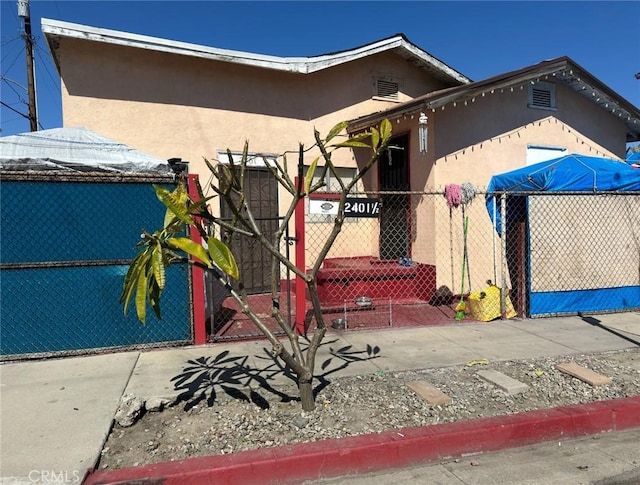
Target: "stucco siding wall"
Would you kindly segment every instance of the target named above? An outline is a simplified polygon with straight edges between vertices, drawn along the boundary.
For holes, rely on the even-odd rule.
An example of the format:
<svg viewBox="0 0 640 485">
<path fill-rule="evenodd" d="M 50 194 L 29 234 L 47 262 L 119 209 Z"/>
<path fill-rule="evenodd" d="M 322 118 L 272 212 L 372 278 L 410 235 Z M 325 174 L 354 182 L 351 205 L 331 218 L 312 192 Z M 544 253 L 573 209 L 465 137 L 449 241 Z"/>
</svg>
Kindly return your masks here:
<svg viewBox="0 0 640 485">
<path fill-rule="evenodd" d="M 624 146 L 624 127 L 622 123 L 560 84 L 556 93 L 557 110 L 548 110 L 527 108 L 527 94 L 526 89 L 490 94 L 476 98 L 475 102 L 457 103 L 456 108 L 449 104 L 444 111 L 437 110 L 433 115 L 436 134 L 435 150 L 436 162 L 436 185 L 441 186 L 451 183 L 471 182 L 485 187 L 493 174 L 505 172 L 526 165 L 527 144 L 566 147 L 569 153 L 615 157 L 624 156 L 619 152 Z"/>
<path fill-rule="evenodd" d="M 527 109 L 527 88 L 490 92 L 464 104 L 459 102 L 429 114 L 431 128 L 435 133 L 435 140 L 429 149 L 435 152 L 434 187 L 442 191 L 447 184 L 473 183 L 482 191 L 494 174 L 506 172 L 526 165 L 527 144 L 565 147 L 569 153 L 615 157 L 622 155 L 613 151 L 624 146 L 624 127 L 619 121 L 561 84 L 556 89 L 557 110 Z M 486 210 L 474 209 L 470 221 L 469 259 L 480 282 L 493 277 L 493 229 Z M 443 224 L 435 224 L 434 229 L 434 241 L 438 269 L 448 264 L 449 238 L 444 232 L 449 229 Z M 449 219 L 449 209 L 444 205 L 436 205 L 434 219 L 441 222 Z M 460 244 L 454 241 L 454 255 L 461 251 Z M 484 200 L 475 200 L 472 205 L 484 206 Z M 441 278 L 442 273 L 438 271 L 438 284 L 446 284 Z"/>
<path fill-rule="evenodd" d="M 202 59 L 71 39 L 62 39 L 59 50 L 63 84 L 63 117 L 65 126 L 81 125 L 138 149 L 162 158 L 179 157 L 190 162 L 190 172 L 200 174 L 203 183 L 210 179 L 203 157 L 214 162 L 220 152 L 242 150 L 246 139 L 250 152 L 276 155 L 296 149 L 301 141 L 306 147 L 313 144 L 313 129 L 325 135 L 336 123 L 395 106 L 396 102 L 374 99 L 374 78 L 379 75 L 391 76 L 399 82 L 398 103 L 446 86 L 393 53 L 384 53 L 306 75 L 276 71 Z M 366 253 L 377 256 L 378 224 L 347 223 L 332 255 L 342 256 Z M 352 167 L 367 160 L 369 153 L 342 150 L 334 158 L 335 165 Z M 412 186 L 419 190 L 427 186 L 431 173 L 428 161 L 412 172 Z M 394 134 L 411 130 L 412 120 L 402 120 L 401 124 L 394 124 Z M 285 191 L 280 191 L 280 212 L 284 213 L 292 198 Z M 375 190 L 377 183 L 377 168 L 365 180 L 365 188 Z M 418 224 L 420 232 L 412 234 L 416 240 L 424 239 L 424 232 L 431 224 Z M 340 243 L 353 240 L 370 241 L 371 248 Z M 290 173 L 294 174 L 298 155 L 289 153 Z M 305 164 L 310 164 L 320 153 L 312 151 L 305 154 Z M 315 224 L 313 230 L 323 235 L 330 227 Z M 318 248 L 308 247 L 307 262 L 311 261 Z M 428 246 L 421 244 L 418 253 L 429 254 Z M 412 137 L 412 151 L 417 152 L 417 137 Z"/>
<path fill-rule="evenodd" d="M 325 134 L 335 123 L 387 108 L 396 103 L 373 99 L 372 77 L 377 73 L 391 73 L 403 79 L 399 101 L 406 101 L 413 95 L 441 87 L 422 71 L 412 67 L 395 55 L 386 53 L 307 75 L 280 72 L 163 53 L 62 38 L 59 52 L 62 66 L 64 121 L 65 126 L 82 125 L 136 148 L 162 158 L 177 157 L 190 161 L 192 172 L 205 174 L 206 170 L 201 157 L 214 158 L 221 149 L 241 150 L 245 141 L 249 141 L 250 151 L 275 154 L 297 149 L 298 143 L 312 144 L 314 127 Z M 353 165 L 352 157 L 345 152 L 338 161 L 347 165 Z M 310 162 L 317 155 L 309 154 Z"/>
<path fill-rule="evenodd" d="M 203 157 L 215 160 L 221 150 L 241 151 L 247 140 L 250 152 L 275 155 L 313 144 L 313 129 L 325 134 L 337 123 L 396 106 L 395 102 L 373 99 L 375 75 L 393 76 L 400 81 L 399 103 L 446 86 L 393 53 L 383 53 L 307 75 L 284 72 L 79 40 L 62 38 L 59 51 L 62 79 L 63 125 L 82 126 L 161 158 L 180 157 L 190 162 L 190 172 L 200 174 L 203 181 L 210 179 Z M 490 93 L 425 114 L 429 117 L 428 154 L 419 154 L 417 130 L 419 112 L 393 121 L 393 135 L 409 133 L 410 184 L 413 191 L 443 190 L 446 184 L 471 182 L 484 189 L 492 175 L 525 165 L 527 144 L 567 147 L 568 152 L 623 157 L 625 130 L 622 122 L 562 85 L 557 85 L 555 110 L 527 109 L 527 86 Z M 417 262 L 437 265 L 439 283 L 458 287 L 460 262 L 454 261 L 456 279 L 452 275 L 451 251 L 458 257 L 462 253 L 460 225 L 451 238 L 449 210 L 440 195 L 412 199 L 412 256 Z M 469 247 L 469 258 L 479 284 L 493 275 L 493 229 L 479 197 L 470 213 L 473 242 Z M 378 224 L 345 224 L 345 241 L 367 241 L 362 245 L 337 245 L 332 257 L 377 250 Z M 368 158 L 366 153 L 343 150 L 333 159 L 337 166 L 355 167 Z M 377 168 L 365 178 L 364 189 L 377 190 Z M 284 191 L 280 191 L 281 214 L 291 199 Z M 315 150 L 304 154 L 307 166 L 319 155 Z M 290 173 L 295 173 L 296 154 L 289 154 Z M 459 209 L 451 215 L 460 223 Z"/>
</svg>

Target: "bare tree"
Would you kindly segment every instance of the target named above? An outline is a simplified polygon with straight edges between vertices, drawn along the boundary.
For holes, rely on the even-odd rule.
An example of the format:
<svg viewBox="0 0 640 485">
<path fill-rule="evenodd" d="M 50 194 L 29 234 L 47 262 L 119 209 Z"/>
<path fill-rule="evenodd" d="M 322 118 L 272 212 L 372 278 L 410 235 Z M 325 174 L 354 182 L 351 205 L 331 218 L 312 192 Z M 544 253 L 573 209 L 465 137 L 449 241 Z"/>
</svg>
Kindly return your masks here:
<svg viewBox="0 0 640 485">
<path fill-rule="evenodd" d="M 163 229 L 151 233 L 143 232 L 140 251 L 132 262 L 124 281 L 121 299 L 126 314 L 133 295 L 138 318 L 145 323 L 147 303 L 160 319 L 160 299 L 165 283 L 165 268 L 173 263 L 184 262 L 202 267 L 211 273 L 238 303 L 241 309 L 270 341 L 273 357 L 281 360 L 296 375 L 302 408 L 309 411 L 315 408 L 312 385 L 316 353 L 326 333 L 326 328 L 316 285 L 317 273 L 342 228 L 346 198 L 387 149 L 391 133 L 391 124 L 384 119 L 378 129 L 374 128 L 340 142 L 331 143 L 346 129 L 346 121 L 333 127 L 324 139 L 314 130 L 315 143 L 312 148 L 319 150 L 320 155 L 309 166 L 304 177 L 304 145 L 298 145 L 297 177 L 290 177 L 286 156 L 282 155 L 268 168 L 278 182 L 291 196 L 291 202 L 275 234 L 263 234 L 252 213 L 247 200 L 246 175 L 249 143 L 245 143 L 242 159 L 235 163 L 230 151 L 228 164 L 214 164 L 205 160 L 215 182 L 209 185 L 216 195 L 206 198 L 201 187 L 198 183 L 199 199 L 193 200 L 182 182 L 173 192 L 155 185 L 156 194 L 167 208 Z M 331 173 L 340 186 L 340 197 L 338 213 L 334 220 L 332 229 L 309 271 L 299 268 L 280 252 L 281 242 L 299 201 L 322 188 L 327 173 Z M 267 250 L 271 257 L 272 271 L 272 316 L 286 335 L 289 345 L 288 349 L 250 306 L 235 259 L 229 248 L 229 237 L 235 234 L 254 239 Z M 301 335 L 283 318 L 278 301 L 278 267 L 282 264 L 304 281 L 312 305 L 316 326 L 305 351 L 301 345 Z M 332 157 L 334 151 L 344 149 L 371 150 L 367 160 L 362 164 L 355 178 L 346 184 L 338 175 Z M 214 197 L 220 197 L 230 210 L 233 218 L 224 220 L 211 212 L 207 203 Z M 206 248 L 187 237 L 179 237 L 185 224 L 195 228 L 206 243 Z M 227 236 L 223 241 L 208 234 L 206 225 L 211 223 L 217 225 Z M 315 172 L 322 173 L 317 182 L 313 183 Z M 228 277 L 233 278 L 238 283 L 232 286 Z"/>
</svg>

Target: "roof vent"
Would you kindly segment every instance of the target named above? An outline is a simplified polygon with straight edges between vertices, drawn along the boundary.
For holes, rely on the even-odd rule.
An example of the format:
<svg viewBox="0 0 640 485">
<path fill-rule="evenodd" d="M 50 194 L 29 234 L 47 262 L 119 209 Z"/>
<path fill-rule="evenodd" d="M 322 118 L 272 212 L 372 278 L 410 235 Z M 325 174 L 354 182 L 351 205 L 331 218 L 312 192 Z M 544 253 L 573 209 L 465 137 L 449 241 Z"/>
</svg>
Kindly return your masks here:
<svg viewBox="0 0 640 485">
<path fill-rule="evenodd" d="M 528 101 L 528 105 L 530 108 L 551 109 L 556 109 L 555 88 L 555 84 L 549 83 L 537 82 L 529 86 Z"/>
<path fill-rule="evenodd" d="M 375 78 L 374 85 L 374 96 L 378 98 L 386 99 L 387 100 L 398 101 L 399 97 L 399 92 L 400 84 L 398 80 L 390 76 L 379 76 Z"/>
</svg>

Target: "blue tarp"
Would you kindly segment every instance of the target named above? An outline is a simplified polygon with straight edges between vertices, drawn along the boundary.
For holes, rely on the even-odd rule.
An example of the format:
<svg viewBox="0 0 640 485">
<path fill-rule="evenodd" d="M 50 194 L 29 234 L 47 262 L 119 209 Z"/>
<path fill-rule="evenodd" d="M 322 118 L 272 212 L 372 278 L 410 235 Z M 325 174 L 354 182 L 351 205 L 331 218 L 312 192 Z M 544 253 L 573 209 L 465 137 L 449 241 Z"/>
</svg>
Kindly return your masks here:
<svg viewBox="0 0 640 485">
<path fill-rule="evenodd" d="M 640 191 L 640 170 L 624 162 L 610 159 L 574 154 L 565 156 L 531 165 L 509 172 L 493 176 L 488 186 L 486 199 L 486 203 L 490 218 L 494 221 L 494 200 L 493 193 L 498 192 L 516 193 L 521 192 L 564 192 L 581 191 L 590 192 L 613 191 Z M 500 208 L 498 205 L 494 223 L 498 232 L 501 233 Z"/>
<path fill-rule="evenodd" d="M 492 194 L 499 193 L 507 193 L 507 231 L 528 216 L 529 207 L 527 194 L 534 192 L 582 192 L 587 193 L 640 192 L 640 169 L 622 161 L 572 154 L 491 177 L 486 200 L 488 213 L 499 234 L 502 228 L 500 209 L 500 199 Z M 611 288 L 590 287 L 589 278 L 585 278 L 585 288 L 581 289 L 557 287 L 546 291 L 532 291 L 531 278 L 533 269 L 528 258 L 527 284 L 529 316 L 559 314 L 573 314 L 582 312 L 621 311 L 640 308 L 640 286 L 636 284 Z M 511 238 L 507 237 L 507 245 L 514 243 Z"/>
</svg>

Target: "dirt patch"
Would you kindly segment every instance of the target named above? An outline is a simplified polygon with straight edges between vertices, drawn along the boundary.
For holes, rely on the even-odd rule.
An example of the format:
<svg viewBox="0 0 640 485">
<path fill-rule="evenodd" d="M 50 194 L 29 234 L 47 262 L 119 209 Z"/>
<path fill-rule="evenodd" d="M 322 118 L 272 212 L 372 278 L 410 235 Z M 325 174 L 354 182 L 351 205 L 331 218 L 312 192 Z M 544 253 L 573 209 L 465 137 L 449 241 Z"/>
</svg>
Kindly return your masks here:
<svg viewBox="0 0 640 485">
<path fill-rule="evenodd" d="M 388 430 L 511 414 L 533 410 L 640 395 L 640 349 L 618 352 L 498 362 L 473 362 L 465 365 L 419 371 L 385 373 L 381 371 L 371 374 L 333 379 L 319 390 L 316 400 L 317 408 L 312 412 L 303 412 L 295 396 L 295 389 L 281 389 L 279 394 L 270 394 L 272 400 L 258 399 L 259 394 L 249 389 L 228 389 L 207 402 L 206 397 L 181 403 L 158 412 L 147 412 L 131 427 L 114 426 L 102 453 L 98 469 L 113 469 L 201 456 L 234 453 L 253 449 L 380 432 Z M 612 384 L 594 387 L 557 370 L 556 364 L 572 362 L 612 378 Z M 526 384 L 529 389 L 514 395 L 509 395 L 477 375 L 480 369 L 493 369 Z M 425 381 L 454 399 L 450 404 L 435 406 L 424 401 L 406 385 L 414 381 Z"/>
</svg>

